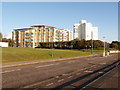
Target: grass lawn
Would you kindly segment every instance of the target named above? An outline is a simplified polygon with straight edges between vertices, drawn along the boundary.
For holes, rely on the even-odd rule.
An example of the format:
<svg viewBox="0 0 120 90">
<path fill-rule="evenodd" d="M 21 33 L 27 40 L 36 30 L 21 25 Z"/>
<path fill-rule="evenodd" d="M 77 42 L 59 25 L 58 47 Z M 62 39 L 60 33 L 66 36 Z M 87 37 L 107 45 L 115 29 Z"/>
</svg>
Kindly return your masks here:
<svg viewBox="0 0 120 90">
<path fill-rule="evenodd" d="M 10 48 L 2 48 L 2 63 L 17 62 L 21 61 L 25 61 L 40 60 L 46 59 L 59 58 L 70 57 L 79 56 L 86 55 L 90 55 L 90 52 L 84 52 L 80 50 L 73 50 L 57 49 L 53 49 L 53 58 L 52 55 L 52 51 L 51 49 L 47 49 L 33 48 L 17 48 L 17 47 L 15 48 L 11 47 L 13 48 L 8 47 Z"/>
</svg>

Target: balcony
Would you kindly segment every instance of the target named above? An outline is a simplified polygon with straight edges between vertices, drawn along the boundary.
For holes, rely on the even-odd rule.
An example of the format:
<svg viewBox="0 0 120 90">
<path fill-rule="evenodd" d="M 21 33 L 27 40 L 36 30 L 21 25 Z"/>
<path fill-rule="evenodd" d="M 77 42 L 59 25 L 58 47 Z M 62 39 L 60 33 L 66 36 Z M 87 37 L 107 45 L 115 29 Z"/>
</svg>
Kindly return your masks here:
<svg viewBox="0 0 120 90">
<path fill-rule="evenodd" d="M 27 33 L 24 35 L 33 35 L 33 33 Z"/>
<path fill-rule="evenodd" d="M 29 39 L 25 39 L 26 42 L 29 42 L 34 41 L 32 39 L 28 40 Z"/>
</svg>

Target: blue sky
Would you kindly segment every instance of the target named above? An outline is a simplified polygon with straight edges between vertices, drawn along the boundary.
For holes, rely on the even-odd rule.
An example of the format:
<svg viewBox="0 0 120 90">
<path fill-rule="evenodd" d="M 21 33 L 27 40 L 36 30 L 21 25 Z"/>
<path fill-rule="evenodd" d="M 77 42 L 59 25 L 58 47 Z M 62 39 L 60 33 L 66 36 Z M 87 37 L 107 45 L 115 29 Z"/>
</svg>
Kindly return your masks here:
<svg viewBox="0 0 120 90">
<path fill-rule="evenodd" d="M 58 28 L 63 28 L 73 30 L 73 24 L 78 23 L 79 23 L 79 21 L 83 19 L 86 20 L 99 28 L 99 39 L 102 40 L 102 36 L 106 36 L 106 41 L 112 42 L 110 41 L 114 40 L 118 40 L 118 3 L 116 2 L 74 2 L 76 3 L 70 2 L 30 2 L 7 2 L 5 3 L 6 2 L 2 3 L 2 23 L 3 25 L 2 32 L 5 34 L 12 32 L 14 28 L 18 28 L 29 27 L 32 25 L 37 24 L 45 24 L 57 27 Z"/>
</svg>

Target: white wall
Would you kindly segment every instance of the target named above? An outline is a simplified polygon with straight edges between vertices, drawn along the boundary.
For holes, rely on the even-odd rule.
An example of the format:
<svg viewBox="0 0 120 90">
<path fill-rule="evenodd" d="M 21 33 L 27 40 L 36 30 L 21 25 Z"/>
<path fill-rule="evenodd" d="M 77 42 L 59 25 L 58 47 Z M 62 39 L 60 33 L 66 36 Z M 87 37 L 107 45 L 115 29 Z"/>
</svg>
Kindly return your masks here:
<svg viewBox="0 0 120 90">
<path fill-rule="evenodd" d="M 98 27 L 93 27 L 92 32 L 93 30 L 93 40 L 98 40 Z"/>
<path fill-rule="evenodd" d="M 74 24 L 74 39 L 78 38 L 79 36 L 78 37 L 79 29 L 79 25 L 81 24 Z"/>
<path fill-rule="evenodd" d="M 91 40 L 92 36 L 91 37 L 92 28 L 92 24 L 90 23 L 86 23 L 85 36 L 85 40 Z"/>
<path fill-rule="evenodd" d="M 73 32 L 67 29 L 63 29 L 63 32 L 62 33 L 63 33 L 63 41 L 67 41 L 67 38 L 69 38 L 69 41 L 73 40 Z M 75 33 L 75 34 L 78 34 L 78 33 Z M 76 35 L 77 36 L 77 35 Z M 67 36 L 68 36 L 68 37 Z"/>
<path fill-rule="evenodd" d="M 81 19 L 80 24 L 87 23 L 87 21 L 86 20 L 82 20 Z"/>
<path fill-rule="evenodd" d="M 69 41 L 73 40 L 73 32 L 71 31 L 69 31 L 69 35 L 70 33 L 69 37 Z"/>
<path fill-rule="evenodd" d="M 8 42 L 0 42 L 0 47 L 8 47 Z"/>
</svg>

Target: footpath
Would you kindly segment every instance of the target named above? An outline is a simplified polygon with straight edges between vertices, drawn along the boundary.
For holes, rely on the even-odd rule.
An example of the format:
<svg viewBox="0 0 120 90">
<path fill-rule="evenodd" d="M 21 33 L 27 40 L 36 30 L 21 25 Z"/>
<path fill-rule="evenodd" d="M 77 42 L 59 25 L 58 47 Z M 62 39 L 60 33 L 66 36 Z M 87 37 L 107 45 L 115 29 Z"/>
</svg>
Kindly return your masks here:
<svg viewBox="0 0 120 90">
<path fill-rule="evenodd" d="M 0 65 L 0 68 L 15 67 L 18 66 L 29 65 L 41 63 L 53 62 L 62 61 L 74 59 L 76 59 L 88 57 L 96 56 L 100 56 L 102 54 L 98 53 L 100 54 L 87 55 L 74 57 L 60 58 L 54 59 L 50 59 L 38 60 L 28 61 L 16 62 L 8 63 L 4 63 Z"/>
<path fill-rule="evenodd" d="M 101 89 L 105 89 L 110 90 L 108 89 L 113 90 L 120 90 L 120 84 L 119 86 L 120 77 L 120 73 L 119 75 L 120 71 L 120 66 L 117 66 L 117 67 L 107 73 L 101 77 L 94 81 L 85 88 L 92 89 L 99 89 L 97 88 Z"/>
</svg>

